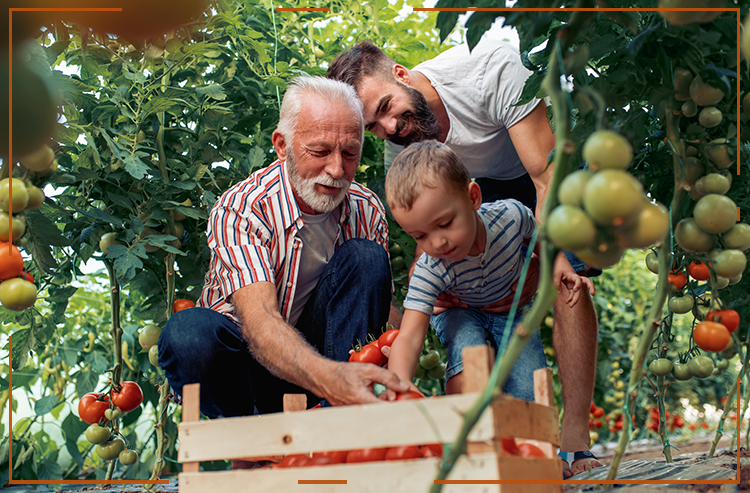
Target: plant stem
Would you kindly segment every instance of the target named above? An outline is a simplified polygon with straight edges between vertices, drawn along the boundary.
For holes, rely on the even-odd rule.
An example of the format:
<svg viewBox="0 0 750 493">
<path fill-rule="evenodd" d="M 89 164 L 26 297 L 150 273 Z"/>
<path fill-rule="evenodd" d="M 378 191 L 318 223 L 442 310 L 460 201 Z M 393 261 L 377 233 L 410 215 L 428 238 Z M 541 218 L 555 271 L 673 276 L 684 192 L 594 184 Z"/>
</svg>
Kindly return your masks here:
<svg viewBox="0 0 750 493">
<path fill-rule="evenodd" d="M 737 389 L 737 379 L 734 379 L 733 384 L 727 396 L 727 400 L 724 405 L 724 409 L 719 421 L 713 442 L 709 451 L 708 456 L 713 457 L 719 442 L 723 435 L 723 428 L 724 422 L 735 400 Z M 750 351 L 746 350 L 742 368 L 738 375 L 740 381 L 744 380 L 747 370 L 748 361 L 750 361 Z M 739 430 L 735 429 L 735 437 L 738 431 Z M 747 407 L 747 399 L 745 405 L 745 410 Z M 731 441 L 734 442 L 734 436 Z"/>
<path fill-rule="evenodd" d="M 112 373 L 112 377 L 111 390 L 118 391 L 121 387 L 122 355 L 122 335 L 123 331 L 120 325 L 120 289 L 113 263 L 105 258 L 104 262 L 109 274 L 110 288 L 111 324 L 111 333 L 114 345 L 114 367 Z M 116 464 L 114 459 L 110 464 L 105 479 L 107 480 L 112 479 Z M 118 420 L 113 420 L 114 432 L 119 431 Z M 114 405 L 110 400 L 110 406 Z"/>
</svg>

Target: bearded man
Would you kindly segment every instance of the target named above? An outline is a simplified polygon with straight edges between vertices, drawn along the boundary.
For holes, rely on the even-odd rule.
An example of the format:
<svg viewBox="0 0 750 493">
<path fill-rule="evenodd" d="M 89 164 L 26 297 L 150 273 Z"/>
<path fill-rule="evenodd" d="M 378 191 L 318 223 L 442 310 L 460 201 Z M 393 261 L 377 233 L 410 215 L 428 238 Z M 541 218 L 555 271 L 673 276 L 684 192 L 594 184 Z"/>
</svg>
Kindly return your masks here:
<svg viewBox="0 0 750 493">
<path fill-rule="evenodd" d="M 399 393 L 409 389 L 394 373 L 371 364 L 345 363 L 356 340 L 365 341 L 368 333 L 378 336 L 388 320 L 397 326 L 400 314 L 391 304 L 392 280 L 387 250 L 388 230 L 384 208 L 374 193 L 353 181 L 361 156 L 364 134 L 361 104 L 352 86 L 320 77 L 301 77 L 291 82 L 282 102 L 279 125 L 271 138 L 279 160 L 227 190 L 213 206 L 208 223 L 208 243 L 212 258 L 197 307 L 173 314 L 159 337 L 159 361 L 171 386 L 180 396 L 184 384 L 201 382 L 201 411 L 210 418 L 281 412 L 284 393 L 307 393 L 309 408 L 322 400 L 331 405 L 383 402 L 371 392 L 375 381 Z"/>
</svg>

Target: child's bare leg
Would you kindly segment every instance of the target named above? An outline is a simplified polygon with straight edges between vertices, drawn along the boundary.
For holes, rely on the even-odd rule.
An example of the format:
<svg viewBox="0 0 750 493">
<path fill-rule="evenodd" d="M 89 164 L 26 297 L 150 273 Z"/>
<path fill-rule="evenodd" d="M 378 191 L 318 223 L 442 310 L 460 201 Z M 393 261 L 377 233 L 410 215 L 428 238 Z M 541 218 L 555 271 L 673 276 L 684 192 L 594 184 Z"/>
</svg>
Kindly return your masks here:
<svg viewBox="0 0 750 493">
<path fill-rule="evenodd" d="M 462 393 L 463 387 L 463 372 L 459 372 L 459 373 L 455 375 L 447 381 L 446 386 L 446 390 L 447 394 L 458 394 Z"/>
</svg>

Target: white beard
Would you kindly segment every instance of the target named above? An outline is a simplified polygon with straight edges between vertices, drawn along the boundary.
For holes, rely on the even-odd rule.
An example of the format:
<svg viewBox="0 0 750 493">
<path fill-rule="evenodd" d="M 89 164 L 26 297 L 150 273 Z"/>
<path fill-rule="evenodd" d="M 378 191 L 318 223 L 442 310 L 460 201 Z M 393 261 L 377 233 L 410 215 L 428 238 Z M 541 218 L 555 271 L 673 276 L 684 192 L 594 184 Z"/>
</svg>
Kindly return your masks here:
<svg viewBox="0 0 750 493">
<path fill-rule="evenodd" d="M 345 178 L 336 180 L 325 174 L 317 177 L 306 179 L 301 178 L 298 172 L 296 162 L 289 146 L 288 145 L 287 157 L 286 161 L 292 186 L 300 200 L 317 212 L 322 213 L 327 213 L 338 207 L 348 192 L 351 184 L 351 182 Z M 320 184 L 326 186 L 340 188 L 340 192 L 334 196 L 320 193 L 315 190 L 315 184 Z"/>
</svg>

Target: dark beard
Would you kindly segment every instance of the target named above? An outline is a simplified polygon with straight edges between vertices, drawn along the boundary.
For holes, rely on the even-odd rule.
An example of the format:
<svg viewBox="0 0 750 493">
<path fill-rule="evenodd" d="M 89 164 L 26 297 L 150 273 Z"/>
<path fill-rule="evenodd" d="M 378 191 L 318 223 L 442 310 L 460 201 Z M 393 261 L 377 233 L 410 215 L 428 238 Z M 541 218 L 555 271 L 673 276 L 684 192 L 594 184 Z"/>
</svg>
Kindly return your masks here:
<svg viewBox="0 0 750 493">
<path fill-rule="evenodd" d="M 436 140 L 439 138 L 441 131 L 440 125 L 421 92 L 413 88 L 401 83 L 406 91 L 413 110 L 404 112 L 399 119 L 396 131 L 392 134 L 387 136 L 388 140 L 398 145 L 407 146 L 412 143 L 427 140 Z M 410 119 L 412 123 L 412 128 L 408 135 L 399 138 L 399 135 L 409 123 Z"/>
</svg>

